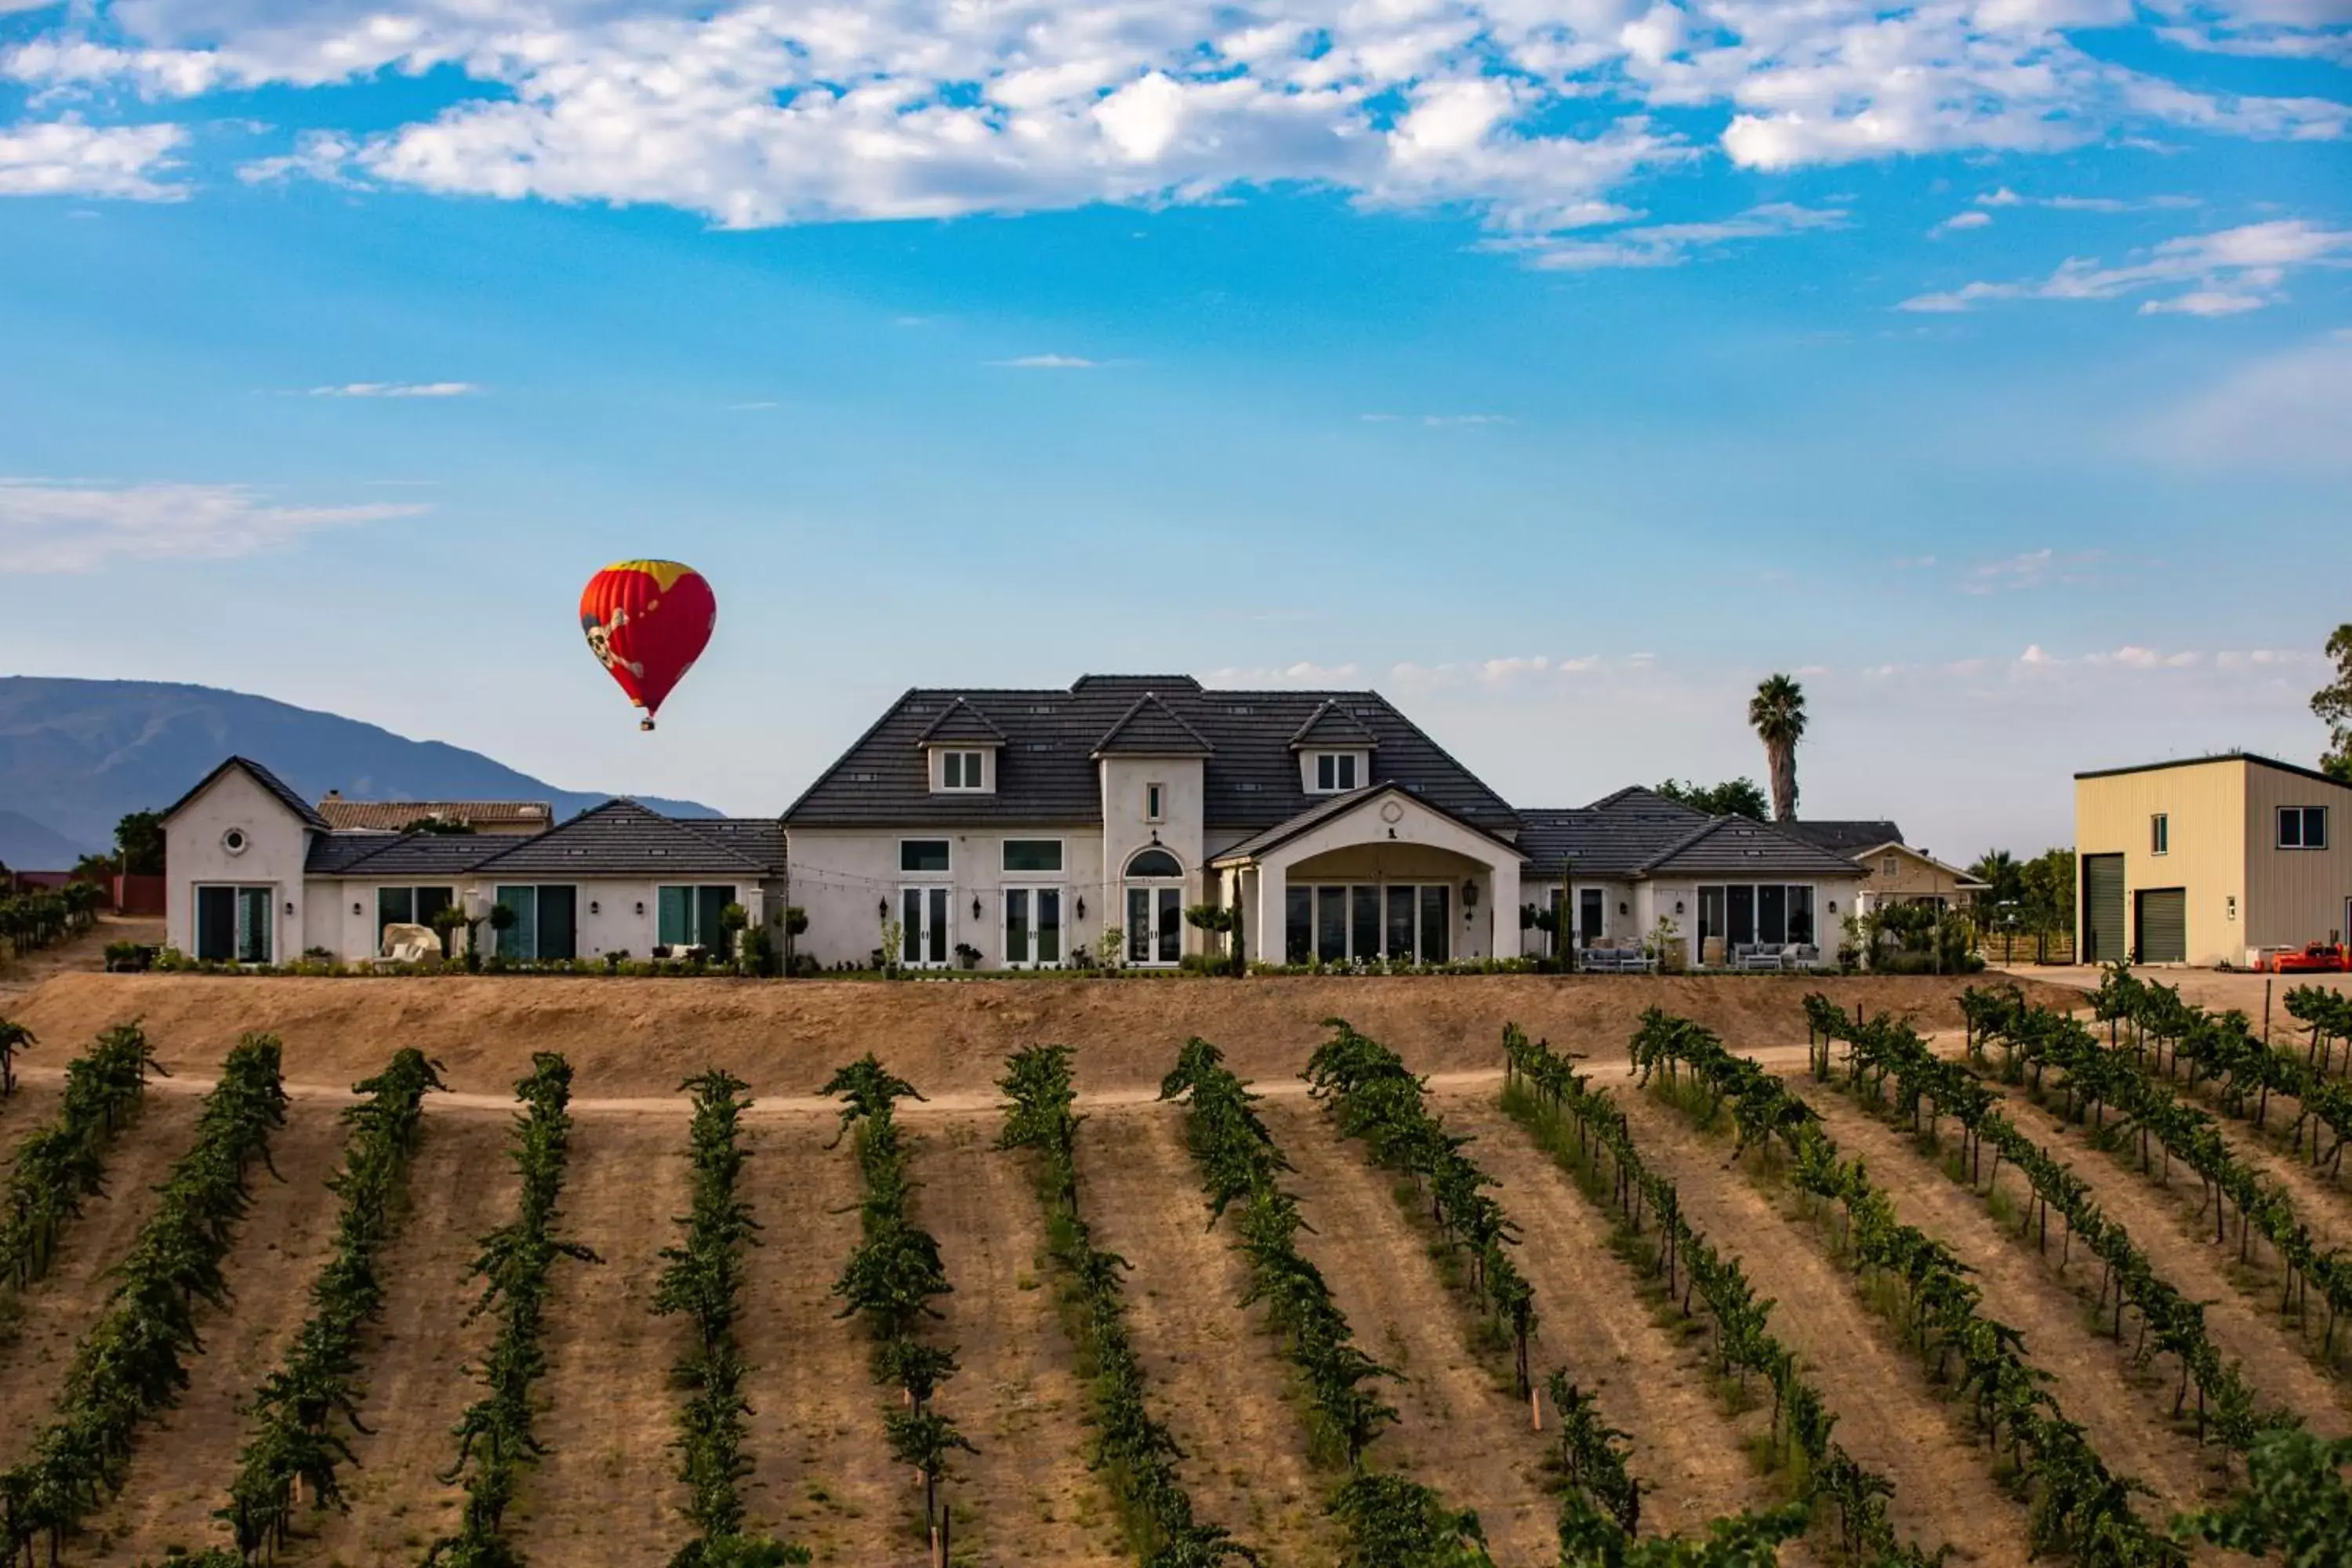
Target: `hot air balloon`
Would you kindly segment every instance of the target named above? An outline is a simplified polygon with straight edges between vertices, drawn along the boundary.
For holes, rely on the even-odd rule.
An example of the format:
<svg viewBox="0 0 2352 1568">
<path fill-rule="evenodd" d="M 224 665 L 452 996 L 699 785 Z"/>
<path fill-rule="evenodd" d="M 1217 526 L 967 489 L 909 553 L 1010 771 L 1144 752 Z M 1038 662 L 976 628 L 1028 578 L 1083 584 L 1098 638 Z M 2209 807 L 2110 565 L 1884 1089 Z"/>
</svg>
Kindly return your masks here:
<svg viewBox="0 0 2352 1568">
<path fill-rule="evenodd" d="M 587 583 L 580 605 L 581 624 L 592 652 L 644 714 L 640 729 L 653 731 L 657 709 L 704 651 L 716 624 L 716 599 L 707 581 L 691 567 L 669 561 L 636 560 L 612 563 Z"/>
</svg>

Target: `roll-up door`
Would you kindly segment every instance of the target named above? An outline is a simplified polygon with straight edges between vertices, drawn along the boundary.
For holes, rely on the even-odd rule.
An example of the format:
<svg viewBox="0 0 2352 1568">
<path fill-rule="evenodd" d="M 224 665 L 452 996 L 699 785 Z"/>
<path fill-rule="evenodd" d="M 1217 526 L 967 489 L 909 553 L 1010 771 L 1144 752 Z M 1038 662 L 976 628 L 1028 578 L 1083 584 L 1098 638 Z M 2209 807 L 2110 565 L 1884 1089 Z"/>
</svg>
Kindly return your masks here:
<svg viewBox="0 0 2352 1568">
<path fill-rule="evenodd" d="M 2136 894 L 2137 962 L 2143 963 L 2186 963 L 2185 889 L 2142 889 Z"/>
<path fill-rule="evenodd" d="M 2082 912 L 2084 961 L 2095 963 L 2114 963 L 2126 959 L 2124 857 L 2118 854 L 2084 856 L 2082 859 L 2083 890 Z"/>
</svg>

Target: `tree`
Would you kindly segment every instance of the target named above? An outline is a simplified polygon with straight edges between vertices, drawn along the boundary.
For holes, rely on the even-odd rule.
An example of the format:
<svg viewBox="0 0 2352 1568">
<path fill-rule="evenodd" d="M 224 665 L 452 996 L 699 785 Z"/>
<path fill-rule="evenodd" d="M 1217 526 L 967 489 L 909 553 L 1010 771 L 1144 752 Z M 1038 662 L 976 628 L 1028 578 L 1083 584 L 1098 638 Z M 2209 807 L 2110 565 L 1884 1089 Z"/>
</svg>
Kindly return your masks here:
<svg viewBox="0 0 2352 1568">
<path fill-rule="evenodd" d="M 2057 931 L 2073 931 L 2075 913 L 2075 854 L 2071 847 L 2051 848 L 2019 868 L 2021 885 L 2021 913 L 2024 926 L 2037 937 L 2037 962 L 2047 962 L 2048 937 Z"/>
<path fill-rule="evenodd" d="M 468 823 L 428 814 L 404 824 L 400 831 L 404 833 L 419 833 L 446 836 L 474 836 L 477 830 Z"/>
<path fill-rule="evenodd" d="M 1989 885 L 1982 900 L 1994 905 L 2021 902 L 2024 889 L 2023 869 L 2008 850 L 1995 849 L 1984 853 L 1968 870 L 1971 877 Z"/>
<path fill-rule="evenodd" d="M 127 814 L 120 819 L 114 832 L 121 874 L 137 876 L 160 876 L 165 873 L 165 840 L 160 815 L 148 810 Z"/>
<path fill-rule="evenodd" d="M 1655 794 L 1710 816 L 1737 816 L 1758 821 L 1767 820 L 1768 809 L 1764 793 L 1753 780 L 1744 776 L 1709 786 L 1667 778 L 1657 786 Z"/>
<path fill-rule="evenodd" d="M 2325 654 L 2335 664 L 2334 680 L 2313 694 L 2310 706 L 2315 716 L 2329 726 L 2329 750 L 2321 757 L 2320 768 L 2333 777 L 2352 784 L 2352 622 L 2340 625 L 2325 644 Z"/>
<path fill-rule="evenodd" d="M 1780 821 L 1795 821 L 1799 796 L 1796 771 L 1796 748 L 1804 732 L 1807 721 L 1803 692 L 1799 683 L 1790 676 L 1775 673 L 1760 682 L 1748 708 L 1748 721 L 1766 749 L 1771 789 L 1773 819 Z"/>
</svg>

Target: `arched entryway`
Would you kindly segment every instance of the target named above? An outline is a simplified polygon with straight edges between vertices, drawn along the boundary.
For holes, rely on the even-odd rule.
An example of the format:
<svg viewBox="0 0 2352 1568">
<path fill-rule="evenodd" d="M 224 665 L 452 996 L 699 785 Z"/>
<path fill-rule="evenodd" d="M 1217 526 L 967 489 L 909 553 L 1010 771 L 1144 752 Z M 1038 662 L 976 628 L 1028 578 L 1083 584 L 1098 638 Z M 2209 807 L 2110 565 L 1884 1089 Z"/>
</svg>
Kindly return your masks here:
<svg viewBox="0 0 2352 1568">
<path fill-rule="evenodd" d="M 1175 967 L 1181 963 L 1183 948 L 1185 868 L 1174 853 L 1155 844 L 1133 854 L 1123 868 L 1126 963 L 1140 967 Z"/>
</svg>

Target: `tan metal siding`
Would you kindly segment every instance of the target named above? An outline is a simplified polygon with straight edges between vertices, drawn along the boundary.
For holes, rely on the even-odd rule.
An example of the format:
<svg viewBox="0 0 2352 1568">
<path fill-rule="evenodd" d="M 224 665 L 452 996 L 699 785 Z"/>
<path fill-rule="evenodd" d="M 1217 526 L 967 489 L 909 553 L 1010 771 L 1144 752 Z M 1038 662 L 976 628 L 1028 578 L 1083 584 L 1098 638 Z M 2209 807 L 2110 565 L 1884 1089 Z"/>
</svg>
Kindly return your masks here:
<svg viewBox="0 0 2352 1568">
<path fill-rule="evenodd" d="M 2352 897 L 2352 789 L 2255 765 L 2246 767 L 2247 793 L 2244 828 L 2248 942 L 2266 947 L 2298 946 L 2344 930 L 2346 900 Z M 2323 805 L 2328 807 L 2328 848 L 2319 851 L 2278 849 L 2275 846 L 2275 813 L 2282 805 Z"/>
<path fill-rule="evenodd" d="M 2139 889 L 2183 888 L 2183 915 L 2187 958 L 2192 963 L 2242 963 L 2251 942 L 2246 917 L 2246 763 L 2236 758 L 2075 780 L 2076 850 L 2079 855 L 2119 854 L 2124 857 L 2127 919 Z M 2168 817 L 2168 851 L 2160 857 L 2151 853 L 2151 818 L 2160 812 Z M 2126 932 L 2126 951 L 2137 945 L 2137 932 Z"/>
</svg>

